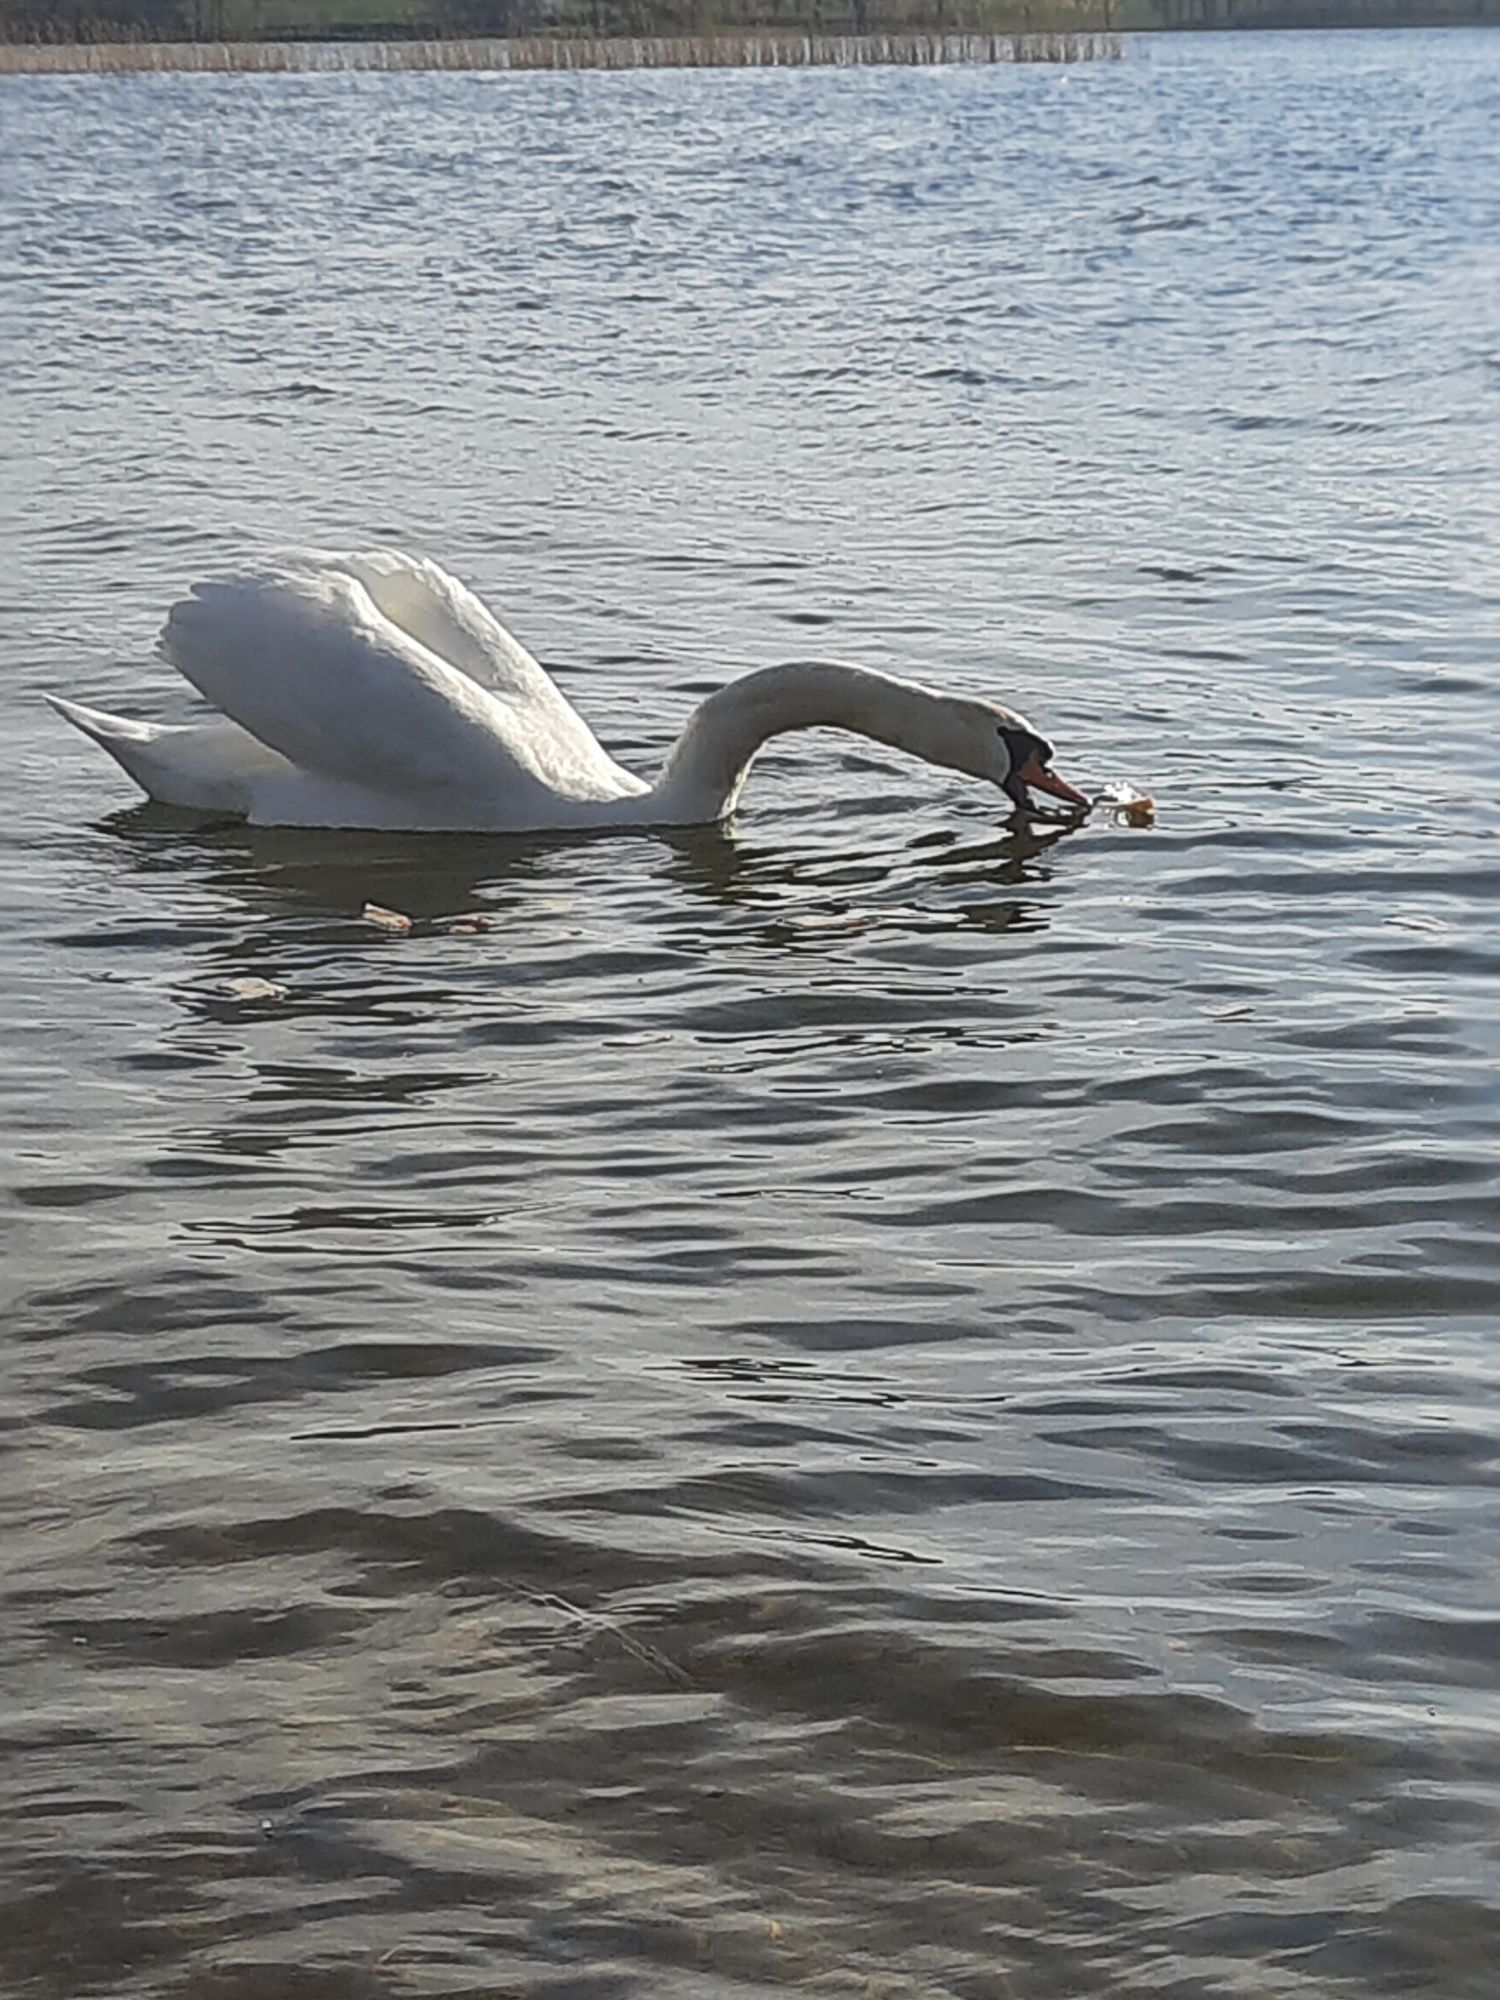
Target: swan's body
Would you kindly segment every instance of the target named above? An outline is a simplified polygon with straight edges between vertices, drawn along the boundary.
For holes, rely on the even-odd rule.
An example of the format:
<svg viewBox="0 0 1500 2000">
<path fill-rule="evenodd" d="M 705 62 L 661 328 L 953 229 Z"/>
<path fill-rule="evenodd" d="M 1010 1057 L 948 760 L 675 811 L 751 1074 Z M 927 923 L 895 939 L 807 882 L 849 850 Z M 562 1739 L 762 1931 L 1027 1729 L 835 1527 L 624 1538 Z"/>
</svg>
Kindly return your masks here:
<svg viewBox="0 0 1500 2000">
<path fill-rule="evenodd" d="M 299 556 L 271 568 L 201 584 L 169 612 L 159 651 L 220 713 L 215 721 L 179 726 L 142 724 L 49 695 L 59 712 L 102 745 L 152 798 L 170 804 L 278 826 L 505 831 L 714 823 L 732 811 L 753 757 L 769 736 L 820 724 L 851 730 L 1002 786 L 1022 805 L 1027 782 L 1086 804 L 1046 767 L 1051 747 L 1010 710 L 855 667 L 813 663 L 762 668 L 709 697 L 690 718 L 654 786 L 614 762 L 542 668 L 475 596 L 435 564 L 387 550 L 366 556 Z"/>
</svg>

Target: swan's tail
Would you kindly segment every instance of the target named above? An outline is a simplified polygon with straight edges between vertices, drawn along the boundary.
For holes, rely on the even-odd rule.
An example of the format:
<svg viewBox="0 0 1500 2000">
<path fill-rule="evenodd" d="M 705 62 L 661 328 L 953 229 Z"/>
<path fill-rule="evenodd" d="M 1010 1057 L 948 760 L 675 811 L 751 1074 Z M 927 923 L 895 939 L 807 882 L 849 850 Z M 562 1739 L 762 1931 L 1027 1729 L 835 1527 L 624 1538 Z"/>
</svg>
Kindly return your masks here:
<svg viewBox="0 0 1500 2000">
<path fill-rule="evenodd" d="M 151 726 L 48 693 L 43 697 L 54 710 L 106 750 L 148 794 L 153 792 L 152 779 L 154 764 L 151 752 L 153 741 L 160 732 Z"/>
<path fill-rule="evenodd" d="M 253 781 L 287 770 L 286 761 L 228 720 L 188 726 L 149 724 L 113 714 L 51 694 L 43 696 L 55 711 L 103 748 L 150 798 L 169 805 L 210 812 L 244 815 L 250 811 Z"/>
</svg>

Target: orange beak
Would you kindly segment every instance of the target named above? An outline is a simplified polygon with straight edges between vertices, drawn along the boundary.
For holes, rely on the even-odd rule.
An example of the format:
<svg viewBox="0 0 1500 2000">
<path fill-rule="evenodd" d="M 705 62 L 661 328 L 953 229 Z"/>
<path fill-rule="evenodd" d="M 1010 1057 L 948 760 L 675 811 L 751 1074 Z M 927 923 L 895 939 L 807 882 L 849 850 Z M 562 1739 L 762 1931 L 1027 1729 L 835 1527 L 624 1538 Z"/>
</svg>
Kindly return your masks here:
<svg viewBox="0 0 1500 2000">
<path fill-rule="evenodd" d="M 1042 764 L 1038 756 L 1033 754 L 1019 774 L 1023 784 L 1056 797 L 1076 807 L 1087 809 L 1091 803 L 1087 796 Z"/>
</svg>

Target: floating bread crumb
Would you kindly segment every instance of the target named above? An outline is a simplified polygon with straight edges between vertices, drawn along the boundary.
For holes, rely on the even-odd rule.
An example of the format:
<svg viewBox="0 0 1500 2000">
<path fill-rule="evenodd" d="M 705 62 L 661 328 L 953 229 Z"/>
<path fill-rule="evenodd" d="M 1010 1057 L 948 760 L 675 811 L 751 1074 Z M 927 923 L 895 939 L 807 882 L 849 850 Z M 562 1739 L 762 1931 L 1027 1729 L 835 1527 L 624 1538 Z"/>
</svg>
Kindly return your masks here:
<svg viewBox="0 0 1500 2000">
<path fill-rule="evenodd" d="M 283 985 L 257 976 L 247 976 L 228 979 L 222 982 L 221 990 L 228 996 L 241 1001 L 250 1002 L 262 1001 L 269 1002 L 285 999 L 288 989 Z"/>
</svg>

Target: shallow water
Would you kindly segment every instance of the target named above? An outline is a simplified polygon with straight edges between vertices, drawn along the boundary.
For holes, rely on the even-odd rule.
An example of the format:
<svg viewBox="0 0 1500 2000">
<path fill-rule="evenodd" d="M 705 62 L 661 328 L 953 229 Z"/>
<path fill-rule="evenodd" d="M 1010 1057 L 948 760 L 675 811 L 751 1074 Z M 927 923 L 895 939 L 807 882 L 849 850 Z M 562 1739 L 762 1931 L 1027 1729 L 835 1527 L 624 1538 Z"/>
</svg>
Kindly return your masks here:
<svg viewBox="0 0 1500 2000">
<path fill-rule="evenodd" d="M 7 83 L 13 531 L 4 587 L 4 1481 L 2 1990 L 33 1995 L 713 1997 L 839 1991 L 908 2000 L 1488 1995 L 1500 1942 L 1500 1486 L 1495 533 L 1500 529 L 1500 35 L 1160 39 L 1093 69 L 545 77 L 148 78 Z M 125 781 L 33 699 L 43 687 L 165 716 L 186 706 L 149 647 L 170 593 L 255 545 L 385 539 L 437 552 L 503 609 L 613 745 L 649 768 L 693 698 L 750 664 L 830 653 L 1009 698 L 1056 735 L 1064 773 L 1154 792 L 1161 824 L 1021 835 L 978 790 L 847 739 L 804 738 L 765 756 L 734 833 L 553 842 L 243 833 L 137 809 Z M 481 907 L 488 933 L 386 937 L 357 921 L 367 898 L 425 918 Z"/>
</svg>

